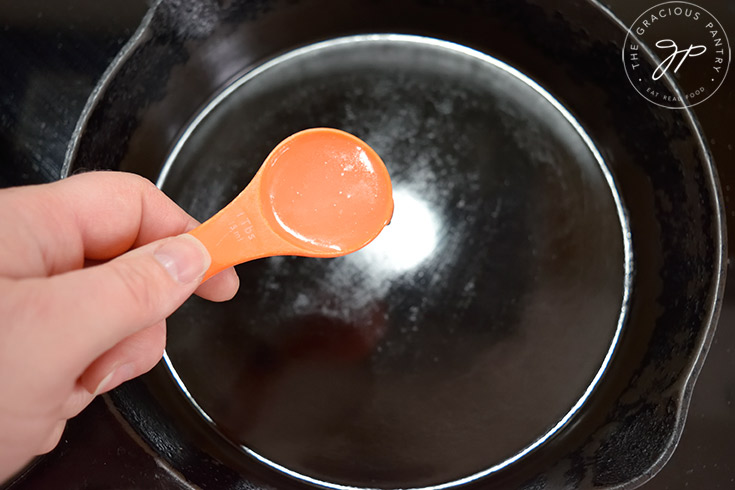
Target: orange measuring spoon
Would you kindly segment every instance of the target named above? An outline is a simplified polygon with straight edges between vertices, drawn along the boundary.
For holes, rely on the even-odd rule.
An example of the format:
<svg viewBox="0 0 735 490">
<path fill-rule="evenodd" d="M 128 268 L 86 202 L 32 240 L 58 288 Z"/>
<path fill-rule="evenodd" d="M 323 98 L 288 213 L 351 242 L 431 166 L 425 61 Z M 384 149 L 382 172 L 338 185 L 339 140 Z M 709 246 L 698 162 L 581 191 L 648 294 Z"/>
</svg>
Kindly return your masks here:
<svg viewBox="0 0 735 490">
<path fill-rule="evenodd" d="M 233 201 L 207 221 L 189 232 L 204 244 L 213 259 L 204 280 L 228 267 L 259 258 L 278 255 L 291 255 L 315 257 L 337 257 L 356 251 L 371 242 L 390 221 L 393 211 L 392 187 L 388 171 L 377 153 L 361 140 L 346 132 L 329 128 L 315 128 L 299 132 L 285 139 L 270 153 L 250 183 Z"/>
</svg>

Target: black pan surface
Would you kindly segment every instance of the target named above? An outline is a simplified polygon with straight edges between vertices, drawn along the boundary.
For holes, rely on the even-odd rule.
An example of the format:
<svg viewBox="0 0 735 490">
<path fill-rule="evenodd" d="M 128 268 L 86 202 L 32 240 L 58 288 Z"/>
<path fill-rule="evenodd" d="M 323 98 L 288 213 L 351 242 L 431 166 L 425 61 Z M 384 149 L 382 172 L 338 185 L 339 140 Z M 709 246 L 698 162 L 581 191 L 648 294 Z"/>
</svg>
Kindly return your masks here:
<svg viewBox="0 0 735 490">
<path fill-rule="evenodd" d="M 240 486 L 402 488 L 465 485 L 478 488 L 583 488 L 641 484 L 662 466 L 678 439 L 695 370 L 710 339 L 722 285 L 723 226 L 716 175 L 691 113 L 651 106 L 629 86 L 619 62 L 622 27 L 597 4 L 570 3 L 554 9 L 529 3 L 405 2 L 160 2 L 91 100 L 69 153 L 67 169 L 117 168 L 147 175 L 200 220 L 209 216 L 244 188 L 269 150 L 284 137 L 305 127 L 332 126 L 354 132 L 381 153 L 395 182 L 396 217 L 384 236 L 359 253 L 339 259 L 272 258 L 240 266 L 242 290 L 234 301 L 220 306 L 192 299 L 169 320 L 168 360 L 142 382 L 130 383 L 112 396 L 119 410 L 161 458 L 194 485 L 206 486 L 225 481 Z"/>
<path fill-rule="evenodd" d="M 286 54 L 228 87 L 185 132 L 158 181 L 164 191 L 200 220 L 211 216 L 246 185 L 272 147 L 294 131 L 317 126 L 339 127 L 360 136 L 382 156 L 392 176 L 396 208 L 390 228 L 364 250 L 339 260 L 273 258 L 240 266 L 241 292 L 226 306 L 191 300 L 169 320 L 168 361 L 192 399 L 230 440 L 304 478 L 345 486 L 402 488 L 443 484 L 495 470 L 552 435 L 579 408 L 608 363 L 624 320 L 632 270 L 627 224 L 609 173 L 572 118 L 521 75 L 478 53 L 429 38 L 389 35 L 342 38 Z"/>
</svg>

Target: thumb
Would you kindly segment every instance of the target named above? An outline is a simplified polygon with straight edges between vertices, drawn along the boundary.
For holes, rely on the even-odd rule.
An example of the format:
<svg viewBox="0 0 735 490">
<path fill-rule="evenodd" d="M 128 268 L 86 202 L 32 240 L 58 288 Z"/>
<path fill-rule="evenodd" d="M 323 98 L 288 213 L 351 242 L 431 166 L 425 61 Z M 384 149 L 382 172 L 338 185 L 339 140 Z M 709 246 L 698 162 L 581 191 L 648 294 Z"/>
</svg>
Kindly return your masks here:
<svg viewBox="0 0 735 490">
<path fill-rule="evenodd" d="M 104 264 L 62 274 L 44 280 L 42 298 L 44 314 L 49 315 L 42 324 L 50 325 L 47 340 L 64 346 L 70 357 L 85 365 L 123 339 L 166 318 L 182 304 L 197 288 L 212 260 L 204 246 L 192 235 L 184 234 L 179 236 L 160 240 L 128 252 Z"/>
</svg>

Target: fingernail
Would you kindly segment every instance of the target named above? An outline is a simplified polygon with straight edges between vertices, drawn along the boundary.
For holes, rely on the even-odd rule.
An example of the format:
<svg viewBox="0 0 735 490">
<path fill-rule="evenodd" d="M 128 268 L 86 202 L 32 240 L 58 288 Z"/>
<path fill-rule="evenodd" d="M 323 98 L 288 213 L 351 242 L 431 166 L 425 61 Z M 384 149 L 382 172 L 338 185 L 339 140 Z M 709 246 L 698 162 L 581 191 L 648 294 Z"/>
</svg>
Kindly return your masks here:
<svg viewBox="0 0 735 490">
<path fill-rule="evenodd" d="M 188 234 L 184 234 L 168 240 L 159 248 L 154 253 L 154 257 L 175 280 L 183 284 L 187 284 L 202 277 L 210 265 L 211 260 L 208 253 L 202 244 L 197 239 Z"/>
<path fill-rule="evenodd" d="M 131 363 L 124 364 L 116 368 L 106 376 L 102 380 L 98 385 L 93 394 L 94 396 L 107 391 L 135 377 L 135 366 Z"/>
</svg>

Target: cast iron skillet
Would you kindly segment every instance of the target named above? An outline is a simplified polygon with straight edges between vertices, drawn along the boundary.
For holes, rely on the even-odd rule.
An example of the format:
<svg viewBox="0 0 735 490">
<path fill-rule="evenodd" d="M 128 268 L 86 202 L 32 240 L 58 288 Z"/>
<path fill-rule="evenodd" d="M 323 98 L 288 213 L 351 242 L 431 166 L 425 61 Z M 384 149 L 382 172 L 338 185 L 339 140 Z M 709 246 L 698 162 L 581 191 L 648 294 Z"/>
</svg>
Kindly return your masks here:
<svg viewBox="0 0 735 490">
<path fill-rule="evenodd" d="M 410 253 L 398 257 L 377 247 L 334 262 L 280 257 L 241 266 L 242 292 L 226 306 L 191 300 L 170 319 L 166 363 L 110 394 L 110 401 L 161 461 L 194 486 L 217 488 L 447 488 L 613 488 L 638 486 L 653 476 L 671 455 L 681 434 L 691 390 L 714 330 L 724 281 L 724 223 L 715 169 L 691 112 L 649 105 L 628 83 L 619 59 L 626 29 L 599 4 L 573 1 L 553 8 L 533 2 L 481 2 L 316 0 L 311 1 L 165 0 L 155 4 L 136 35 L 106 73 L 89 102 L 69 149 L 63 175 L 90 169 L 121 169 L 147 176 L 197 218 L 204 220 L 245 186 L 269 149 L 285 136 L 305 127 L 327 125 L 355 132 L 384 156 L 398 194 L 391 249 L 408 244 Z"/>
</svg>

